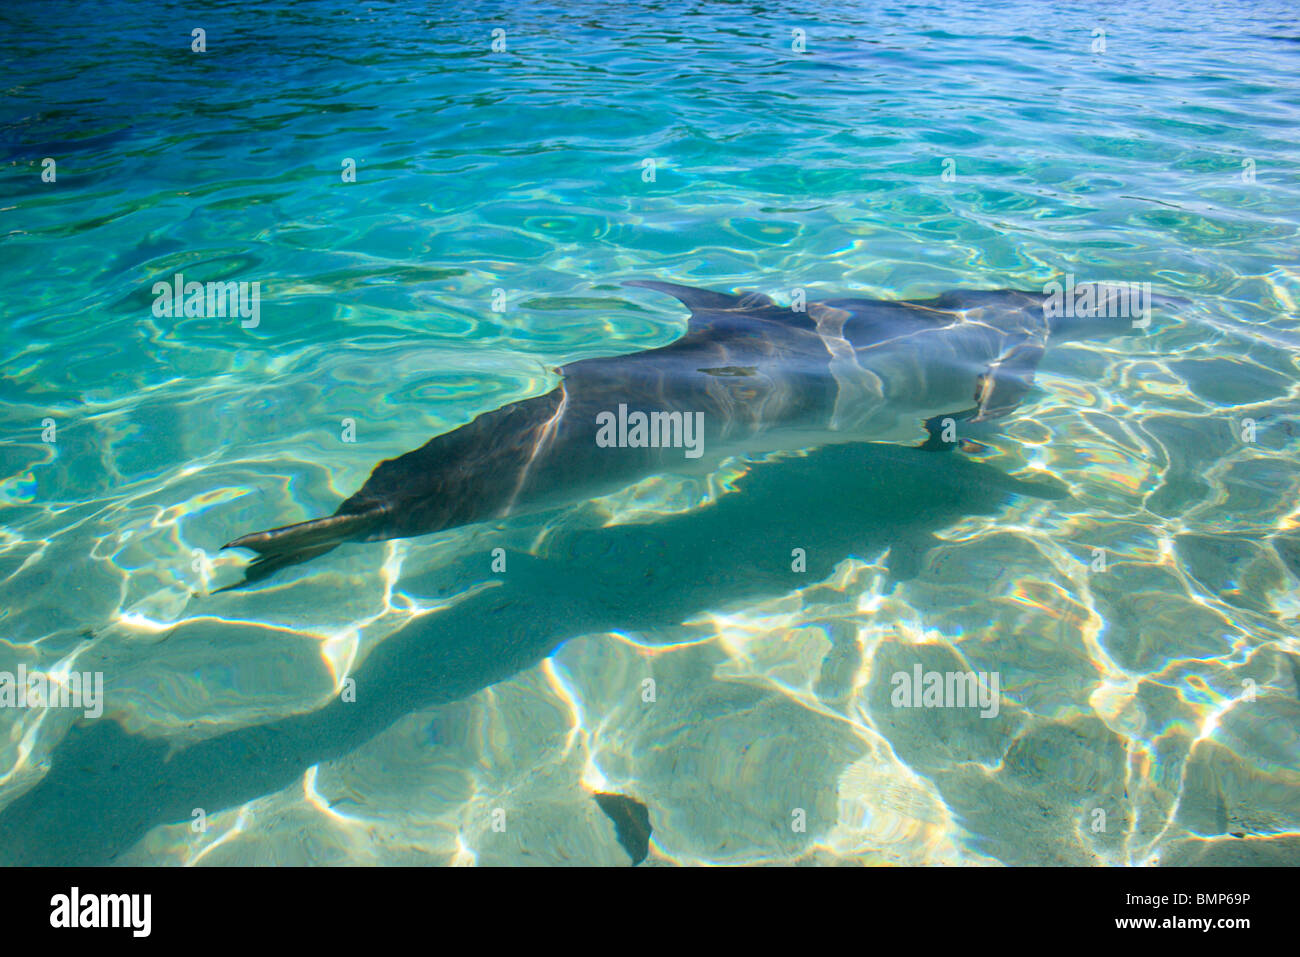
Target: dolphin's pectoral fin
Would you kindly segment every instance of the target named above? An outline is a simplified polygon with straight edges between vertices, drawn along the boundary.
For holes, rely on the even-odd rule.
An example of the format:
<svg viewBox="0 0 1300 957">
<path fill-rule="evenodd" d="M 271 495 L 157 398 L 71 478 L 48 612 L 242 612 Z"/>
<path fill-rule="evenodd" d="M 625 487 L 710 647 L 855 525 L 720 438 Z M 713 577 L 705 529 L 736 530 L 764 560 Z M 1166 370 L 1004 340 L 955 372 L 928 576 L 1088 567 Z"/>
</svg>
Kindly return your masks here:
<svg viewBox="0 0 1300 957">
<path fill-rule="evenodd" d="M 624 286 L 641 287 L 663 292 L 676 298 L 693 311 L 729 311 L 772 307 L 776 305 L 772 299 L 764 294 L 756 292 L 738 294 L 728 294 L 676 284 L 649 280 L 631 280 L 623 282 Z"/>
<path fill-rule="evenodd" d="M 974 396 L 977 406 L 977 413 L 970 421 L 980 422 L 1005 416 L 1014 410 L 1033 386 L 1035 370 L 1044 353 L 1043 343 L 1035 339 L 1025 339 L 1012 346 L 977 378 Z"/>
<path fill-rule="evenodd" d="M 379 514 L 370 512 L 340 514 L 242 536 L 221 548 L 248 548 L 259 554 L 245 569 L 243 579 L 235 584 L 223 587 L 218 592 L 234 589 L 266 577 L 278 569 L 307 561 L 331 550 L 344 542 L 357 539 L 377 523 Z"/>
<path fill-rule="evenodd" d="M 917 448 L 928 451 L 953 451 L 969 437 L 957 437 L 956 422 L 983 423 L 1004 416 L 1015 410 L 1033 385 L 1036 367 L 1044 352 L 1043 341 L 1037 338 L 1024 338 L 1014 343 L 983 372 L 977 377 L 973 396 L 976 406 L 965 410 L 933 416 L 923 422 L 929 438 Z"/>
</svg>

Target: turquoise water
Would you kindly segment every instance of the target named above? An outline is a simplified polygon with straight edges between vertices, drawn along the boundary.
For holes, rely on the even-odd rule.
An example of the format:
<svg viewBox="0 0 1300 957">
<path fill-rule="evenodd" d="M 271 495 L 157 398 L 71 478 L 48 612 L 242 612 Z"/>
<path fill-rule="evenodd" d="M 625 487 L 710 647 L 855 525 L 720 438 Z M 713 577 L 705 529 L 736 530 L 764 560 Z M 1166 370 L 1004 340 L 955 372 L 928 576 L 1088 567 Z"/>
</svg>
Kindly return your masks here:
<svg viewBox="0 0 1300 957">
<path fill-rule="evenodd" d="M 1299 23 L 1289 3 L 1172 3 L 1119 11 L 1107 4 L 587 3 L 393 4 L 75 5 L 5 9 L 0 194 L 4 329 L 0 461 L 0 671 L 102 672 L 104 715 L 37 707 L 0 709 L 0 860 L 22 863 L 628 863 L 592 793 L 612 790 L 643 802 L 654 826 L 648 863 L 1300 863 L 1300 363 Z M 551 388 L 557 364 L 660 346 L 682 334 L 684 309 L 619 282 L 636 277 L 809 298 L 921 298 L 954 288 L 1040 288 L 1062 277 L 1140 282 L 1184 301 L 1141 335 L 1050 349 L 1029 398 L 980 449 L 943 456 L 880 445 L 729 464 L 709 477 L 662 476 L 557 514 L 343 549 L 246 590 L 213 593 L 238 578 L 249 555 L 219 549 L 236 535 L 331 513 L 377 465 L 487 411 Z M 890 675 L 914 667 L 1000 674 L 1000 713 L 892 707 Z M 260 320 L 154 315 L 154 282 L 260 282 Z M 772 542 L 806 548 L 809 568 L 797 580 L 769 563 Z M 489 570 L 495 547 L 511 556 L 504 574 Z"/>
</svg>

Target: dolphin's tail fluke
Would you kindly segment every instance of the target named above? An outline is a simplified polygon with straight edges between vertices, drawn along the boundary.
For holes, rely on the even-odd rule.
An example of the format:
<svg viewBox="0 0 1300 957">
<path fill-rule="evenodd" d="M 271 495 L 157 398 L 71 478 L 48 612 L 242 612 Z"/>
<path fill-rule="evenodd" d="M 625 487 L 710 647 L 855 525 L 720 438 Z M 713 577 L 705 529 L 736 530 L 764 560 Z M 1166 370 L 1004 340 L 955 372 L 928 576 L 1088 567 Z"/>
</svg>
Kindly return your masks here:
<svg viewBox="0 0 1300 957">
<path fill-rule="evenodd" d="M 248 548 L 258 553 L 256 558 L 246 567 L 242 581 L 216 590 L 221 591 L 233 589 L 266 577 L 278 569 L 304 562 L 327 552 L 346 541 L 359 540 L 380 521 L 380 512 L 358 512 L 340 514 L 250 534 L 236 539 L 221 547 L 226 548 Z"/>
</svg>

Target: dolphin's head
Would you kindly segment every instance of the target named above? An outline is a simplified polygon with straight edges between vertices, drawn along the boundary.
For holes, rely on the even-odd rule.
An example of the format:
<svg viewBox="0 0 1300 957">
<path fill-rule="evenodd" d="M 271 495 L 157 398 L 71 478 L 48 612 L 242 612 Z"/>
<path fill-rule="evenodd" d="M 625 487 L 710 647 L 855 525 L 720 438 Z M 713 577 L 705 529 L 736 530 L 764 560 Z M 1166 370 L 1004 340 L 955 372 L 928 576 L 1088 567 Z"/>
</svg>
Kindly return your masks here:
<svg viewBox="0 0 1300 957">
<path fill-rule="evenodd" d="M 1144 334 L 1153 330 L 1158 323 L 1152 309 L 1185 304 L 1185 300 L 1153 294 L 1149 283 L 1129 283 L 1105 282 L 1080 284 L 1051 282 L 1045 286 L 1042 301 L 1043 315 L 1052 341 L 1068 341 Z"/>
</svg>

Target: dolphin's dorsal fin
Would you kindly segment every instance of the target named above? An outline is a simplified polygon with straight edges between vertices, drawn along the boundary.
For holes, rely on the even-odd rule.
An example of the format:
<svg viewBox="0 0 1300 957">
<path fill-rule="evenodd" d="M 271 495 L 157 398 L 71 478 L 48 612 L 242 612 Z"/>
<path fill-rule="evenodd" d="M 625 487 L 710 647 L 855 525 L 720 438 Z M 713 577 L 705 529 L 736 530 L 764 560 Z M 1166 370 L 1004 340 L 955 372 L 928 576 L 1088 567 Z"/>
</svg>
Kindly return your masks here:
<svg viewBox="0 0 1300 957">
<path fill-rule="evenodd" d="M 715 342 L 752 338 L 755 329 L 762 328 L 766 337 L 810 334 L 816 331 L 808 312 L 780 306 L 770 297 L 760 292 L 724 293 L 677 284 L 648 280 L 630 280 L 623 282 L 625 286 L 640 287 L 662 292 L 679 300 L 690 309 L 686 336 L 678 342 L 686 345 L 704 340 Z"/>
<path fill-rule="evenodd" d="M 648 280 L 630 280 L 622 283 L 626 286 L 642 287 L 666 293 L 679 300 L 694 312 L 699 311 L 739 311 L 775 307 L 776 303 L 768 296 L 759 292 L 747 292 L 736 294 L 729 294 L 677 284 Z"/>
</svg>

